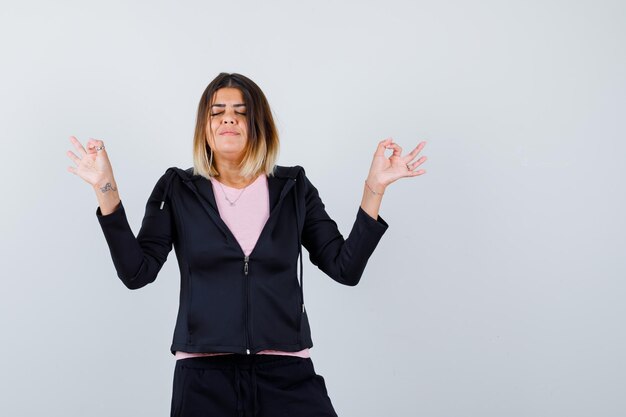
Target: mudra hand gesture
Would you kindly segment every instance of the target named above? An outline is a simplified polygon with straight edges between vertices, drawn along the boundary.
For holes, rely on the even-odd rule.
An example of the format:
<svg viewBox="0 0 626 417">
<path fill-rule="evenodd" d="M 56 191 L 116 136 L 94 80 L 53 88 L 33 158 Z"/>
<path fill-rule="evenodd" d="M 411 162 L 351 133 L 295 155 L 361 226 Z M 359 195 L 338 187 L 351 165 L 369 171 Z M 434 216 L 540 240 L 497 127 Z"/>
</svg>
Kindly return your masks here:
<svg viewBox="0 0 626 417">
<path fill-rule="evenodd" d="M 414 177 L 424 174 L 426 171 L 422 169 L 415 170 L 427 160 L 426 156 L 422 156 L 416 160 L 415 159 L 427 143 L 423 140 L 414 150 L 402 157 L 402 148 L 394 142 L 391 137 L 380 142 L 374 155 L 367 179 L 366 184 L 371 191 L 377 194 L 382 194 L 388 185 L 403 177 Z M 387 149 L 393 149 L 392 155 L 388 157 L 384 156 Z"/>
<path fill-rule="evenodd" d="M 67 156 L 77 165 L 74 167 L 67 167 L 68 171 L 78 176 L 91 185 L 95 192 L 98 200 L 101 215 L 108 215 L 115 211 L 121 202 L 112 169 L 103 141 L 94 139 L 90 139 L 86 144 L 87 148 L 86 150 L 76 137 L 71 136 L 70 140 L 73 144 L 78 156 L 71 151 L 67 151 Z"/>
<path fill-rule="evenodd" d="M 67 151 L 67 155 L 77 165 L 74 167 L 68 167 L 68 171 L 80 177 L 94 187 L 101 187 L 108 183 L 112 183 L 114 178 L 110 161 L 109 160 L 102 140 L 90 139 L 86 144 L 87 148 L 86 150 L 76 137 L 71 136 L 70 139 L 79 155 L 78 157 L 73 151 Z"/>
</svg>

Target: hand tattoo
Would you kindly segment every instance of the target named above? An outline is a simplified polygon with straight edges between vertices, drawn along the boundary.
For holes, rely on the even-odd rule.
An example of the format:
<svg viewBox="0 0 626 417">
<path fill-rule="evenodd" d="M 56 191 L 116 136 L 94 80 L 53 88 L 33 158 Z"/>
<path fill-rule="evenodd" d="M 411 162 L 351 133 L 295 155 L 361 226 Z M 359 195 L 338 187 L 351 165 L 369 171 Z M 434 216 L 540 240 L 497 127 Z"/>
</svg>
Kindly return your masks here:
<svg viewBox="0 0 626 417">
<path fill-rule="evenodd" d="M 104 187 L 100 187 L 101 192 L 104 193 L 111 190 L 113 191 L 117 191 L 117 189 L 112 186 L 111 183 L 107 183 Z"/>
</svg>

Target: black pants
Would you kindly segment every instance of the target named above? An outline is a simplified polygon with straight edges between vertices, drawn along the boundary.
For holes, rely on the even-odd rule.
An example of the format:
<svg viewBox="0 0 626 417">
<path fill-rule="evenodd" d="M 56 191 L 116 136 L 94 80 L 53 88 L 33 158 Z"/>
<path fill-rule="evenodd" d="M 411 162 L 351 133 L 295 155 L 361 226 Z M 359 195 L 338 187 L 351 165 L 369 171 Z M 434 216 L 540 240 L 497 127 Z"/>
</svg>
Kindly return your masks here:
<svg viewBox="0 0 626 417">
<path fill-rule="evenodd" d="M 176 417 L 307 417 L 337 417 L 327 393 L 323 377 L 316 374 L 311 359 L 279 355 L 246 355 L 235 354 L 192 358 L 177 360 L 174 375 L 171 416 Z"/>
</svg>

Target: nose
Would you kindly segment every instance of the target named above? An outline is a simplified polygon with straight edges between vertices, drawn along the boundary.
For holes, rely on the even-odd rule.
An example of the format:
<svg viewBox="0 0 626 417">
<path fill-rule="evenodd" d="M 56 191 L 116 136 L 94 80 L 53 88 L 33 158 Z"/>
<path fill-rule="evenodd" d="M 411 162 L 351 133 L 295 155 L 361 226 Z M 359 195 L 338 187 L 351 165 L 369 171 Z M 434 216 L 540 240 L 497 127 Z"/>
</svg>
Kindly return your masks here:
<svg viewBox="0 0 626 417">
<path fill-rule="evenodd" d="M 231 110 L 226 110 L 223 115 L 222 118 L 221 124 L 234 124 L 238 121 L 234 113 L 231 108 Z"/>
</svg>

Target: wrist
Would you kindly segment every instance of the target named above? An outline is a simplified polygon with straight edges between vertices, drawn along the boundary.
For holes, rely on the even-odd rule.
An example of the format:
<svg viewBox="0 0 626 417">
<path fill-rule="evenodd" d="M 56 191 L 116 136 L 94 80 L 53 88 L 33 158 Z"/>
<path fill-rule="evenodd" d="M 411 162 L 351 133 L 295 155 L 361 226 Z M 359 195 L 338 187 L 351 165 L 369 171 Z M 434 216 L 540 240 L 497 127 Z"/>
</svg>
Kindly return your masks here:
<svg viewBox="0 0 626 417">
<path fill-rule="evenodd" d="M 117 185 L 114 179 L 106 179 L 104 180 L 96 182 L 98 183 L 93 184 L 93 189 L 98 192 L 99 191 L 103 192 L 108 191 L 117 191 Z"/>
<path fill-rule="evenodd" d="M 384 185 L 376 181 L 372 180 L 368 178 L 368 179 L 365 180 L 365 185 L 368 192 L 374 195 L 381 196 L 383 195 L 386 188 Z"/>
</svg>

